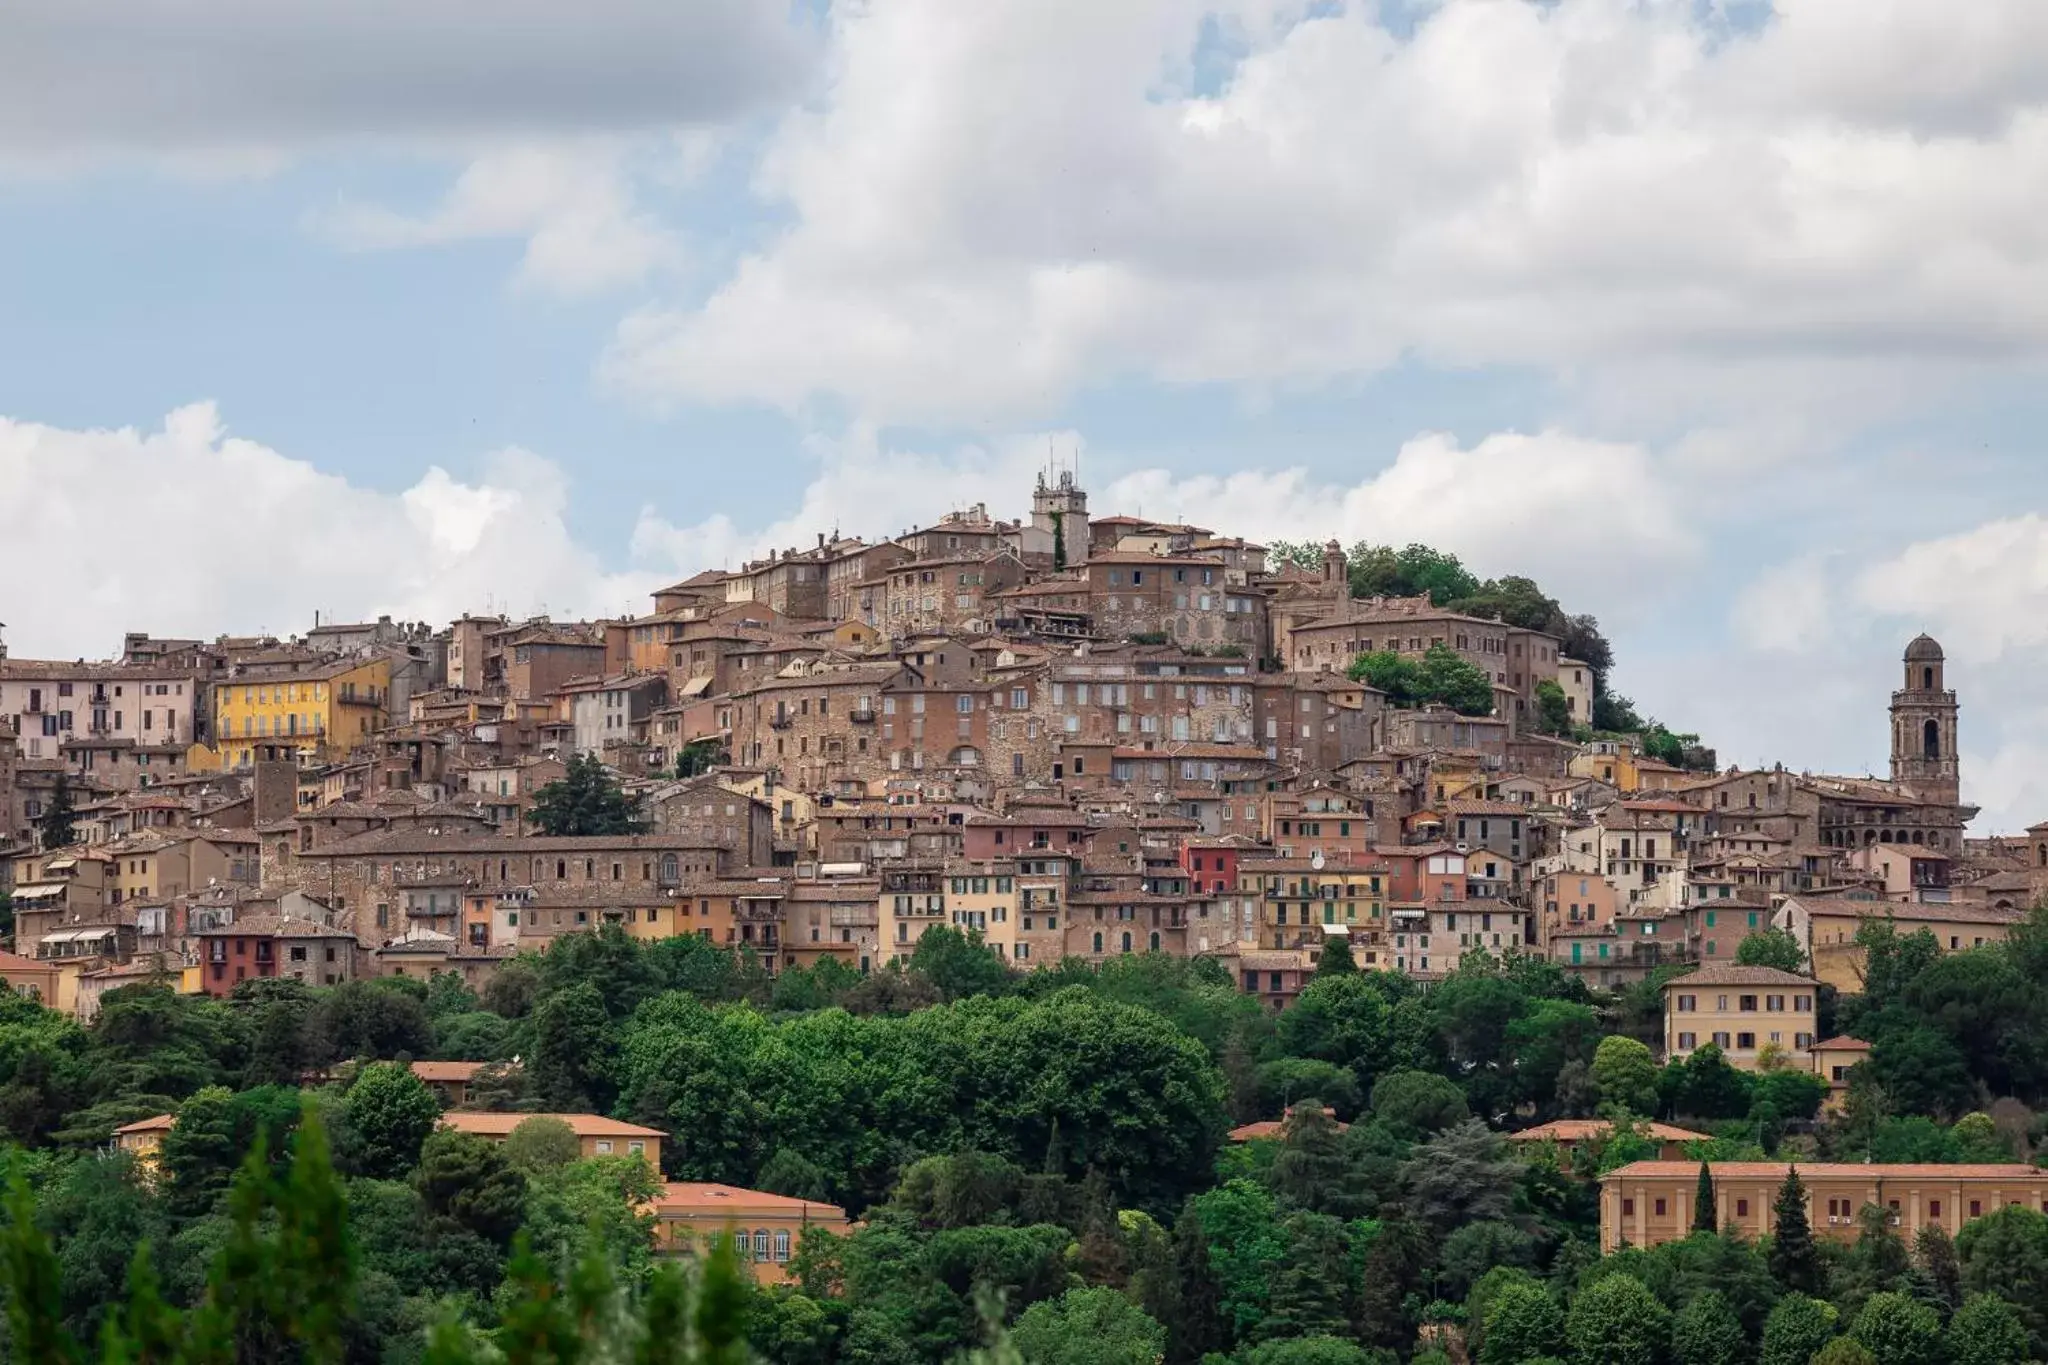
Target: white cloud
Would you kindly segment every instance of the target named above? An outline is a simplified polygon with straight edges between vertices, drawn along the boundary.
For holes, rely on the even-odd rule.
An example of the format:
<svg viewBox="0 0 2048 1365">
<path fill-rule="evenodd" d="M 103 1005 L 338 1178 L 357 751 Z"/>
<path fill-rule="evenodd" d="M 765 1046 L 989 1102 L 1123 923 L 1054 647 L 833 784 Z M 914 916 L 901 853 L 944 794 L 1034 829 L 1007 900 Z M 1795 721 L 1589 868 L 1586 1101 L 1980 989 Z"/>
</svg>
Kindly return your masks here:
<svg viewBox="0 0 2048 1365">
<path fill-rule="evenodd" d="M 1025 0 L 881 0 L 835 10 L 829 97 L 787 117 L 758 177 L 761 191 L 791 210 L 791 226 L 750 255 L 702 305 L 638 314 L 622 326 L 605 370 L 624 389 L 660 396 L 797 406 L 827 394 L 881 419 L 993 421 L 1055 409 L 1071 390 L 1127 374 L 1180 382 L 1299 383 L 1377 369 L 1406 354 L 1439 364 L 1530 366 L 1624 389 L 1638 367 L 1795 406 L 1815 400 L 1797 367 L 2033 363 L 2048 340 L 2048 229 L 2035 209 L 2048 185 L 2048 11 L 2035 0 L 1977 0 L 1964 16 L 1925 0 L 1801 0 L 1752 33 L 1734 32 L 1681 0 L 1441 0 L 1398 39 L 1360 2 L 1295 23 L 1293 0 L 1139 0 L 1066 8 Z M 1190 93 L 1189 60 L 1216 11 L 1245 54 L 1215 94 Z"/>
<path fill-rule="evenodd" d="M 488 238 L 523 237 L 528 241 L 516 278 L 520 284 L 569 295 L 583 295 L 640 281 L 651 272 L 677 265 L 682 254 L 679 240 L 636 204 L 626 164 L 629 149 L 616 141 L 588 141 L 512 147 L 481 155 L 469 164 L 437 207 L 423 216 L 409 216 L 382 206 L 347 204 L 313 217 L 316 231 L 348 250 L 376 250 L 440 245 Z"/>
<path fill-rule="evenodd" d="M 0 418 L 0 543 L 7 544 L 18 590 L 7 595 L 9 642 L 16 656 L 102 657 L 116 651 L 123 630 L 202 636 L 266 629 L 283 635 L 310 627 L 315 609 L 352 617 L 380 614 L 439 622 L 489 603 L 513 612 L 612 613 L 636 608 L 672 565 L 611 573 L 565 526 L 568 486 L 554 465 L 525 451 L 507 450 L 485 459 L 480 480 L 465 483 L 437 466 L 397 496 L 369 490 L 251 441 L 226 435 L 213 405 L 200 403 L 171 412 L 160 431 L 63 429 Z"/>
<path fill-rule="evenodd" d="M 2048 646 L 2048 522 L 2035 512 L 1992 521 L 1953 535 L 1911 544 L 1890 559 L 1872 565 L 1857 576 L 1854 586 L 1857 602 L 1871 613 L 1936 621 L 1950 654 L 1975 662 L 1995 662 L 2012 654 L 2039 651 Z"/>
<path fill-rule="evenodd" d="M 2015 830 L 2048 816 L 2048 706 L 2038 682 L 2048 667 L 2048 519 L 2029 513 L 1991 520 L 1957 532 L 1860 554 L 1805 555 L 1765 571 L 1739 595 L 1730 619 L 1734 650 L 1694 661 L 1693 676 L 1718 682 L 1697 692 L 1704 722 L 1759 746 L 1759 755 L 1882 773 L 1887 750 L 1882 711 L 1900 678 L 1900 650 L 1922 630 L 1938 638 L 1947 656 L 1945 684 L 1957 691 L 1963 707 L 1960 735 L 1965 797 L 1983 807 L 1975 831 Z"/>
<path fill-rule="evenodd" d="M 0 156 L 48 164 L 101 155 L 233 155 L 347 140 L 488 139 L 585 131 L 632 131 L 723 121 L 800 92 L 813 53 L 784 0 L 586 0 L 567 7 L 544 0 L 378 0 L 282 5 L 265 0 L 103 0 L 95 5 L 17 4 L 0 9 Z"/>
</svg>

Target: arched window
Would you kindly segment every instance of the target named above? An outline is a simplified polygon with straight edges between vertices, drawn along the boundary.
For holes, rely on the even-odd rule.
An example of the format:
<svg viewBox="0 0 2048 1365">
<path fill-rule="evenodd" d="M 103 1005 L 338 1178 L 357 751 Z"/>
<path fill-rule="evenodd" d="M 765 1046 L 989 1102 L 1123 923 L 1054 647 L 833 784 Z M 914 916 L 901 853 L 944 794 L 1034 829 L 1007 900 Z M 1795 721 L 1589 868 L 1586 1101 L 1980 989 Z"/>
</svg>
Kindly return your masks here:
<svg viewBox="0 0 2048 1365">
<path fill-rule="evenodd" d="M 745 1229 L 739 1229 L 733 1233 L 735 1252 L 742 1261 L 749 1258 L 751 1244 L 749 1231 Z"/>
<path fill-rule="evenodd" d="M 661 864 L 661 879 L 667 883 L 675 883 L 678 879 L 678 865 L 676 856 L 671 853 L 662 855 Z"/>
<path fill-rule="evenodd" d="M 1121 951 L 1127 954 L 1131 952 L 1133 943 L 1132 934 L 1128 931 L 1124 931 L 1121 936 Z"/>
<path fill-rule="evenodd" d="M 1928 759 L 1938 759 L 1941 755 L 1940 731 L 1938 722 L 1932 718 L 1925 722 L 1923 729 L 1923 740 L 1924 756 Z"/>
<path fill-rule="evenodd" d="M 1159 951 L 1161 947 L 1161 942 L 1160 935 L 1156 930 L 1150 934 L 1150 949 L 1155 952 Z"/>
<path fill-rule="evenodd" d="M 566 861 L 562 859 L 557 859 L 556 870 L 555 876 L 557 880 L 566 880 Z"/>
<path fill-rule="evenodd" d="M 1934 690 L 1934 671 L 1931 666 L 1923 668 L 1923 690 Z"/>
<path fill-rule="evenodd" d="M 1093 952 L 1100 953 L 1103 949 L 1103 937 L 1101 931 L 1096 931 L 1093 936 Z"/>
</svg>

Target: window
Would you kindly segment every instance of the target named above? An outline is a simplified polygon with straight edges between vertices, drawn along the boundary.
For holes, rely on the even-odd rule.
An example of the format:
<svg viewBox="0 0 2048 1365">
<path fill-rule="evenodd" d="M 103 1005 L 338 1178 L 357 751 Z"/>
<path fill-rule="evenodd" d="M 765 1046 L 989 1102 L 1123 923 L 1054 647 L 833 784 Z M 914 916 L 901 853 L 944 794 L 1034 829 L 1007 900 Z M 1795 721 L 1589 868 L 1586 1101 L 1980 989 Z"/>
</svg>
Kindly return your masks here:
<svg viewBox="0 0 2048 1365">
<path fill-rule="evenodd" d="M 1749 1212 L 1749 1201 L 1745 1198 L 1738 1198 L 1736 1201 L 1736 1214 L 1738 1218 L 1748 1217 Z"/>
<path fill-rule="evenodd" d="M 771 1236 L 769 1231 L 765 1229 L 757 1229 L 753 1235 L 753 1251 L 755 1260 L 764 1262 L 769 1260 Z"/>
<path fill-rule="evenodd" d="M 1633 1216 L 1634 1212 L 1634 1199 L 1625 1197 L 1622 1201 L 1622 1212 L 1623 1216 Z"/>
<path fill-rule="evenodd" d="M 1928 1216 L 1932 1219 L 1939 1219 L 1942 1215 L 1942 1202 L 1939 1200 L 1930 1200 L 1928 1203 Z"/>
<path fill-rule="evenodd" d="M 1654 1200 L 1653 1209 L 1653 1215 L 1660 1217 L 1666 1216 L 1667 1211 L 1667 1201 L 1663 1198 L 1658 1198 Z"/>
<path fill-rule="evenodd" d="M 595 1141 L 595 1150 L 598 1155 L 611 1154 L 613 1150 L 613 1144 L 610 1140 L 600 1139 Z"/>
<path fill-rule="evenodd" d="M 775 1230 L 773 1237 L 774 1259 L 777 1263 L 787 1262 L 790 1258 L 790 1232 L 786 1229 Z"/>
</svg>

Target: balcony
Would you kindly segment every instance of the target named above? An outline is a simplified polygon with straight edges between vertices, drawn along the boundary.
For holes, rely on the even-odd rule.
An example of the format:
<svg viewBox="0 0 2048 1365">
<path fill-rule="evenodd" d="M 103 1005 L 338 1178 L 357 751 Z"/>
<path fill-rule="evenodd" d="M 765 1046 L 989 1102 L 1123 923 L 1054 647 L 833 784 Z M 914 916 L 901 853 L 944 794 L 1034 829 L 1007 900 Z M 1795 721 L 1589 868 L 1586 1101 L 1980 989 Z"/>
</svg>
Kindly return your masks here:
<svg viewBox="0 0 2048 1365">
<path fill-rule="evenodd" d="M 876 720 L 876 711 L 871 707 L 857 707 L 848 712 L 848 718 L 851 723 L 858 724 L 873 724 Z"/>
<path fill-rule="evenodd" d="M 786 713 L 779 713 L 770 717 L 767 722 L 770 728 L 777 730 L 787 730 L 793 727 L 793 717 Z"/>
</svg>

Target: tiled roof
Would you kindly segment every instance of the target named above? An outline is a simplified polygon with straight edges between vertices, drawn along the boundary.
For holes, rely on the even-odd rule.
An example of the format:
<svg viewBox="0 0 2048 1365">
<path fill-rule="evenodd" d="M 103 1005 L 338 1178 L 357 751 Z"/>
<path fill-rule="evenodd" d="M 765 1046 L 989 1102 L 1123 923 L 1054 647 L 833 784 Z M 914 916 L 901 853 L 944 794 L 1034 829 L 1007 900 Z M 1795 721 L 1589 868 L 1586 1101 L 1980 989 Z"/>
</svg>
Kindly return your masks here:
<svg viewBox="0 0 2048 1365">
<path fill-rule="evenodd" d="M 536 1118 L 556 1119 L 566 1124 L 580 1137 L 666 1138 L 667 1134 L 662 1131 L 592 1114 L 564 1114 L 504 1113 L 455 1110 L 442 1114 L 442 1126 L 490 1137 L 504 1137 L 525 1121 Z"/>
<path fill-rule="evenodd" d="M 1507 1140 L 1519 1142 L 1558 1141 L 1573 1142 L 1609 1135 L 1613 1129 L 1612 1121 L 1601 1119 L 1561 1119 L 1508 1134 Z M 1637 1131 L 1654 1140 L 1665 1142 L 1702 1141 L 1711 1139 L 1709 1135 L 1657 1122 L 1638 1125 Z"/>
<path fill-rule="evenodd" d="M 707 1214 L 738 1217 L 766 1215 L 795 1216 L 818 1221 L 843 1221 L 846 1217 L 843 1208 L 825 1203 L 708 1182 L 667 1182 L 651 1206 L 657 1216 L 680 1217 Z"/>
<path fill-rule="evenodd" d="M 1666 985 L 1667 990 L 1683 985 L 1688 987 L 1704 985 L 1814 987 L 1819 984 L 1814 978 L 1769 967 L 1721 963 L 1703 966 L 1683 976 L 1672 978 Z"/>
<path fill-rule="evenodd" d="M 1782 1181 L 1789 1170 L 1796 1169 L 1803 1178 L 1869 1180 L 1913 1179 L 1945 1181 L 1989 1181 L 2048 1182 L 2048 1170 L 2018 1163 L 1988 1164 L 1898 1164 L 1745 1162 L 1708 1162 L 1712 1178 L 1759 1179 Z M 1602 1182 L 1631 1178 L 1695 1177 L 1701 1163 L 1689 1161 L 1638 1161 L 1602 1174 Z"/>
<path fill-rule="evenodd" d="M 1872 1048 L 1869 1042 L 1846 1035 L 1839 1035 L 1810 1045 L 1809 1051 L 1831 1050 L 1836 1051 L 1868 1051 Z"/>
</svg>

